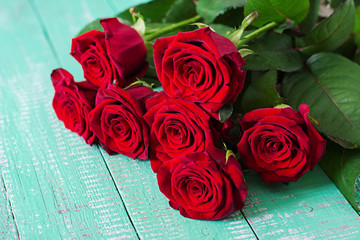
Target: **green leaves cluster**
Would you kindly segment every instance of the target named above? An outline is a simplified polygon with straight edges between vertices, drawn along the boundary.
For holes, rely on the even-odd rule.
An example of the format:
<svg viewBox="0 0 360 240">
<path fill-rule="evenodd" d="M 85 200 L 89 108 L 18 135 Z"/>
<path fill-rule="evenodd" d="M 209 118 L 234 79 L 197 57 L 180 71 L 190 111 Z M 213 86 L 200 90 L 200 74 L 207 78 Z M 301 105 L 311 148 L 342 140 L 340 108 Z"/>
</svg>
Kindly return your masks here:
<svg viewBox="0 0 360 240">
<path fill-rule="evenodd" d="M 291 0 L 293 1 L 285 0 L 260 0 L 262 1 L 256 0 L 248 0 L 245 6 L 245 16 L 256 10 L 259 14 L 259 18 L 255 21 L 254 25 L 259 27 L 267 23 L 272 21 L 279 22 L 283 22 L 284 20 L 289 19 L 294 21 L 299 22 L 305 18 L 308 12 L 309 8 L 309 0 Z"/>
<path fill-rule="evenodd" d="M 228 104 L 220 112 L 220 117 L 223 122 L 231 115 L 242 114 L 258 108 L 270 107 L 284 103 L 297 109 L 300 104 L 305 103 L 310 106 L 310 115 L 318 123 L 314 125 L 322 134 L 335 143 L 328 146 L 335 146 L 338 152 L 346 151 L 344 155 L 327 154 L 323 161 L 328 173 L 334 172 L 340 160 L 333 159 L 358 159 L 350 161 L 359 163 L 359 153 L 354 150 L 344 150 L 352 148 L 359 148 L 360 144 L 360 13 L 360 0 L 334 0 L 328 1 L 312 0 L 170 0 L 154 0 L 136 7 L 134 12 L 139 13 L 146 24 L 144 39 L 150 40 L 152 35 L 165 28 L 173 29 L 161 35 L 161 37 L 175 34 L 179 31 L 187 31 L 195 29 L 199 26 L 209 26 L 220 34 L 231 38 L 240 49 L 239 53 L 245 53 L 247 77 L 244 88 L 234 106 Z M 231 33 L 240 28 L 244 17 L 257 10 L 257 19 L 243 32 L 238 36 Z M 169 28 L 177 23 L 199 15 L 197 22 L 202 24 L 185 25 L 175 29 Z M 133 17 L 128 10 L 116 15 L 121 21 L 130 25 L 134 24 Z M 156 76 L 151 58 L 151 48 L 152 42 L 148 42 L 150 70 L 147 75 L 147 79 L 155 79 Z M 81 33 L 94 29 L 103 30 L 96 20 L 83 29 Z M 333 13 L 325 17 L 320 10 L 326 8 Z M 329 164 L 334 160 L 337 164 Z"/>
<path fill-rule="evenodd" d="M 319 123 L 317 127 L 319 131 L 324 133 L 330 138 L 344 147 L 349 148 L 355 148 L 360 146 L 360 108 L 358 107 L 360 102 L 360 69 L 359 65 L 344 57 L 338 54 L 321 52 L 311 56 L 307 61 L 303 69 L 285 76 L 282 86 L 283 94 L 291 106 L 295 107 L 302 103 L 305 103 L 311 106 L 311 116 L 315 118 Z"/>
</svg>

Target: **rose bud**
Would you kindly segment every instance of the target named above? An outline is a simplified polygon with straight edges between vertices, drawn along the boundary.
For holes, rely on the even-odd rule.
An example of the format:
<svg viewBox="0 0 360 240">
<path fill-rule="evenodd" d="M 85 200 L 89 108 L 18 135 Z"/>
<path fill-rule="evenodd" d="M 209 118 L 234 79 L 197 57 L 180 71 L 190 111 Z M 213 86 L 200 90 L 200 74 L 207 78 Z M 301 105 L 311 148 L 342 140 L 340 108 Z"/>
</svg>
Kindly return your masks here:
<svg viewBox="0 0 360 240">
<path fill-rule="evenodd" d="M 181 32 L 174 36 L 157 39 L 154 44 L 154 61 L 158 77 L 162 84 L 164 91 L 171 97 L 176 97 L 198 103 L 214 117 L 219 120 L 218 113 L 219 109 L 226 103 L 233 103 L 236 99 L 243 87 L 245 78 L 245 71 L 241 71 L 241 67 L 245 65 L 245 61 L 240 55 L 234 44 L 228 39 L 212 31 L 208 28 L 202 28 L 191 32 Z"/>
<path fill-rule="evenodd" d="M 254 110 L 246 114 L 240 121 L 241 127 L 244 132 L 242 137 L 237 146 L 243 162 L 250 168 L 258 172 L 265 182 L 293 182 L 298 180 L 303 174 L 309 170 L 313 170 L 315 166 L 320 160 L 325 151 L 326 142 L 315 129 L 310 122 L 308 118 L 309 110 L 309 106 L 305 104 L 301 104 L 298 112 L 289 107 L 283 108 L 270 108 Z"/>
<path fill-rule="evenodd" d="M 194 103 L 185 101 L 181 99 L 173 99 L 169 97 L 162 91 L 149 98 L 146 102 L 147 113 L 143 116 L 150 128 L 150 158 L 153 171 L 156 172 L 163 162 L 191 152 L 201 152 L 205 150 L 209 144 L 216 145 L 215 143 L 219 140 L 219 134 L 212 126 L 212 119 L 210 115 Z"/>
<path fill-rule="evenodd" d="M 157 174 L 157 178 L 160 190 L 169 200 L 169 203 L 172 208 L 179 210 L 181 215 L 188 218 L 204 220 L 217 220 L 228 216 L 238 210 L 243 208 L 247 192 L 247 186 L 244 181 L 243 174 L 239 163 L 232 155 L 226 161 L 226 152 L 219 149 L 214 149 L 208 152 L 190 153 L 178 157 L 164 163 L 159 169 Z"/>
<path fill-rule="evenodd" d="M 95 136 L 90 128 L 88 115 L 95 105 L 95 97 L 98 89 L 87 81 L 79 82 L 74 82 L 73 76 L 69 72 L 64 69 L 54 69 L 51 75 L 51 79 L 55 90 L 55 94 L 53 100 L 53 107 L 58 118 L 64 122 L 65 127 L 83 137 L 88 144 L 92 145 L 96 139 Z"/>
<path fill-rule="evenodd" d="M 96 106 L 90 115 L 90 123 L 94 132 L 99 139 L 104 149 L 110 154 L 113 152 L 120 153 L 132 158 L 139 158 L 143 160 L 148 160 L 149 133 L 149 129 L 143 118 L 145 111 L 144 99 L 153 92 L 151 89 L 143 86 L 135 85 L 126 90 L 111 85 L 106 88 L 100 88 L 96 97 Z"/>
<path fill-rule="evenodd" d="M 104 29 L 104 32 L 92 30 L 77 37 L 72 40 L 71 54 L 82 66 L 84 73 L 84 77 L 93 84 L 100 87 L 105 87 L 110 84 L 114 83 L 120 87 L 124 87 L 128 85 L 138 77 L 142 77 L 145 73 L 147 68 L 146 55 L 146 48 L 143 40 L 139 34 L 134 29 L 127 25 L 121 23 L 115 18 L 102 19 L 100 22 Z"/>
</svg>

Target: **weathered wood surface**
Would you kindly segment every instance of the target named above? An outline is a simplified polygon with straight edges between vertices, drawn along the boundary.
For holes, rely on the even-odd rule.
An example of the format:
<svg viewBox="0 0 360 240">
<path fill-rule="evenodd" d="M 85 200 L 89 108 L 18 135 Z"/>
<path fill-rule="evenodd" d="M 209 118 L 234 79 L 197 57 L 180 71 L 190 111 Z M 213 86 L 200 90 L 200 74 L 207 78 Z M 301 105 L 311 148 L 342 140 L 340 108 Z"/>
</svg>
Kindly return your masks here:
<svg viewBox="0 0 360 240">
<path fill-rule="evenodd" d="M 245 216 L 257 235 L 261 239 L 319 239 L 323 238 L 330 239 L 359 239 L 360 233 L 359 217 L 344 198 L 339 191 L 323 172 L 320 167 L 316 167 L 315 171 L 306 173 L 298 182 L 287 185 L 283 184 L 267 184 L 261 181 L 257 175 L 252 172 L 246 175 L 249 189 L 249 193 L 246 206 L 243 210 Z"/>
<path fill-rule="evenodd" d="M 12 208 L 11 204 L 9 200 L 7 188 L 6 188 L 3 177 L 1 175 L 0 182 L 0 236 L 5 239 L 14 239 L 18 238 L 18 232 L 16 224 L 12 210 Z"/>
<path fill-rule="evenodd" d="M 3 210 L 1 231 L 8 235 L 1 235 L 0 239 L 11 237 L 14 225 L 20 239 L 57 239 L 109 237 L 137 238 L 137 234 L 127 216 L 126 210 L 100 153 L 97 147 L 89 147 L 74 134 L 64 129 L 63 124 L 57 120 L 51 105 L 53 91 L 49 77 L 52 68 L 60 67 L 56 51 L 63 52 L 52 48 L 53 44 L 35 2 L 22 0 L 23 1 L 2 1 L 0 9 L 0 29 L 1 48 L 0 68 L 1 90 L 0 96 L 1 108 L 1 150 L 2 154 L 1 181 L 1 202 L 6 204 Z M 66 9 L 53 14 L 54 20 L 60 22 Z M 89 12 L 78 7 L 77 15 L 85 15 Z M 94 15 L 85 19 L 97 17 L 95 11 Z M 74 6 L 68 1 L 69 8 Z M 4 201 L 3 194 L 9 205 Z M 65 30 L 67 25 L 61 25 Z"/>
<path fill-rule="evenodd" d="M 96 146 L 90 147 L 79 137 L 64 128 L 62 123 L 58 121 L 52 109 L 51 103 L 54 92 L 49 77 L 51 70 L 58 67 L 65 67 L 79 80 L 83 80 L 81 68 L 69 54 L 71 40 L 85 24 L 97 18 L 109 17 L 133 4 L 146 1 L 107 0 L 109 1 L 87 0 L 48 1 L 44 0 L 0 0 L 0 126 L 0 239 L 78 239 L 82 238 L 189 239 L 360 239 L 360 217 L 351 207 L 336 188 L 319 168 L 305 175 L 299 182 L 288 185 L 263 183 L 255 173 L 247 173 L 246 178 L 249 188 L 249 195 L 244 209 L 221 221 L 197 221 L 184 218 L 176 211 L 170 208 L 165 197 L 159 191 L 155 177 L 150 168 L 149 162 L 133 160 L 120 155 L 110 156 Z"/>
</svg>

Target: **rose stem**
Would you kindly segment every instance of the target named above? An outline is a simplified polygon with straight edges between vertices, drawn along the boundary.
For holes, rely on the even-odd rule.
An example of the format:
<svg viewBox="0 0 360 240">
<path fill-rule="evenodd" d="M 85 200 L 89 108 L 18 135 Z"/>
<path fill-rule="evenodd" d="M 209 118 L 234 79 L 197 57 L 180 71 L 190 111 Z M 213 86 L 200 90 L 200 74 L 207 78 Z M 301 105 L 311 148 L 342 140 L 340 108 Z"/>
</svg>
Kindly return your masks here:
<svg viewBox="0 0 360 240">
<path fill-rule="evenodd" d="M 194 22 L 200 19 L 201 17 L 198 15 L 197 15 L 193 17 L 179 22 L 163 28 L 151 34 L 147 35 L 143 37 L 144 41 L 149 41 L 157 38 L 158 37 L 163 35 L 176 29 L 186 25 Z"/>
<path fill-rule="evenodd" d="M 238 49 L 243 45 L 255 38 L 260 34 L 270 29 L 271 29 L 278 25 L 277 24 L 276 22 L 271 22 L 258 29 L 245 36 L 244 37 L 244 38 L 237 43 L 236 46 Z"/>
</svg>

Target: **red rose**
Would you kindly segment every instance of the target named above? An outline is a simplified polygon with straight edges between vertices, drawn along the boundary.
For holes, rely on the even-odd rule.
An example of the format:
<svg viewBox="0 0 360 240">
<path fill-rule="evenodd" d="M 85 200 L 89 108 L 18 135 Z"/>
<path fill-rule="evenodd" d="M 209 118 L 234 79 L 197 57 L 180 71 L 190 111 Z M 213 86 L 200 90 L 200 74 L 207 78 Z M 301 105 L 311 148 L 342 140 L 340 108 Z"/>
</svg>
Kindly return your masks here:
<svg viewBox="0 0 360 240">
<path fill-rule="evenodd" d="M 88 144 L 92 145 L 95 140 L 95 136 L 90 128 L 88 115 L 95 105 L 95 99 L 97 88 L 88 82 L 84 81 L 82 82 L 74 82 L 73 77 L 69 72 L 64 69 L 54 69 L 51 75 L 51 79 L 55 90 L 55 94 L 53 100 L 53 107 L 58 118 L 64 122 L 65 127 L 83 137 Z"/>
<path fill-rule="evenodd" d="M 149 98 L 146 102 L 147 113 L 143 116 L 151 129 L 150 134 L 150 156 L 152 169 L 156 172 L 163 162 L 191 152 L 201 152 L 205 150 L 209 144 L 216 145 L 214 141 L 218 141 L 219 135 L 216 130 L 212 130 L 212 120 L 209 114 L 207 113 L 194 103 L 185 101 L 180 99 L 173 99 L 167 96 L 164 92 L 160 92 Z"/>
<path fill-rule="evenodd" d="M 190 101 L 199 103 L 205 109 L 218 119 L 218 110 L 226 103 L 235 101 L 243 87 L 245 76 L 245 72 L 240 69 L 246 64 L 234 44 L 228 39 L 212 31 L 208 28 L 202 28 L 191 32 L 179 33 L 175 36 L 168 37 L 156 40 L 153 47 L 154 51 L 154 61 L 158 77 L 162 84 L 164 91 L 171 97 L 178 97 Z"/>
<path fill-rule="evenodd" d="M 122 87 L 126 86 L 138 77 L 142 77 L 145 73 L 147 68 L 147 64 L 145 60 L 146 56 L 146 48 L 142 38 L 134 29 L 127 25 L 121 23 L 115 18 L 108 18 L 100 21 L 105 31 L 103 32 L 95 30 L 90 31 L 77 37 L 72 40 L 71 54 L 82 66 L 85 78 L 96 86 L 105 87 L 115 81 L 116 85 Z"/>
<path fill-rule="evenodd" d="M 218 149 L 213 149 L 210 154 L 206 152 L 196 153 L 190 153 L 165 162 L 158 171 L 157 178 L 160 190 L 169 200 L 169 203 L 172 208 L 179 210 L 181 215 L 188 218 L 204 220 L 215 220 L 223 218 L 242 208 L 247 194 L 247 187 L 244 181 L 243 175 L 239 162 L 231 155 L 226 163 L 225 151 Z"/>
<path fill-rule="evenodd" d="M 150 88 L 141 86 L 133 86 L 126 90 L 110 85 L 106 88 L 99 88 L 96 100 L 96 106 L 90 115 L 90 123 L 94 132 L 101 142 L 102 146 L 110 155 L 112 151 L 134 158 L 139 158 L 144 160 L 148 159 L 149 133 L 149 129 L 144 120 L 143 115 L 145 111 L 144 99 L 153 92 Z"/>
<path fill-rule="evenodd" d="M 108 55 L 115 66 L 118 72 L 120 81 L 128 81 L 125 85 L 128 85 L 129 82 L 141 77 L 144 76 L 148 67 L 146 60 L 147 49 L 141 36 L 131 27 L 125 24 L 120 23 L 116 18 L 108 18 L 106 19 L 102 19 L 100 22 L 104 29 L 107 51 Z M 118 86 L 125 86 L 119 83 Z"/>
<path fill-rule="evenodd" d="M 309 170 L 313 170 L 315 166 L 320 160 L 325 151 L 326 142 L 315 129 L 311 124 L 308 118 L 309 110 L 309 106 L 305 104 L 301 104 L 298 112 L 289 107 L 281 109 L 276 108 L 258 109 L 246 114 L 240 121 L 241 126 L 244 132 L 243 136 L 237 146 L 243 161 L 248 167 L 257 171 L 265 182 L 290 182 L 297 181 L 303 174 Z"/>
</svg>

